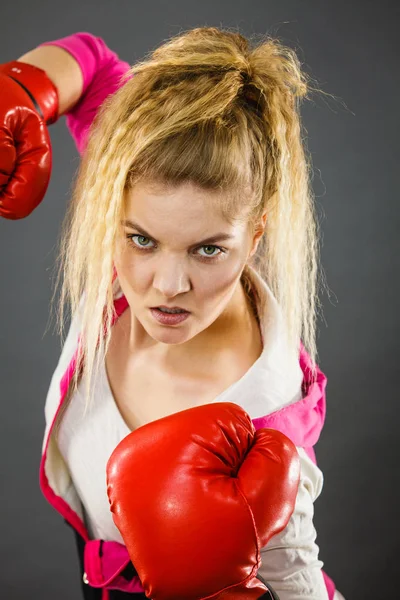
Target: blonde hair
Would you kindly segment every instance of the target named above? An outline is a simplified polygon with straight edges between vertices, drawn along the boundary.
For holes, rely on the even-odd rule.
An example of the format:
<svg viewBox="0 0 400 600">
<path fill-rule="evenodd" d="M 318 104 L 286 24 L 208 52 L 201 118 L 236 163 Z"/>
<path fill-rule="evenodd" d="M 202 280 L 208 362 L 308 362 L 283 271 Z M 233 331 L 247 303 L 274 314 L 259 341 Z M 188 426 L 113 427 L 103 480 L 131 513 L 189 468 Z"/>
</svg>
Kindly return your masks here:
<svg viewBox="0 0 400 600">
<path fill-rule="evenodd" d="M 291 345 L 299 353 L 301 339 L 310 356 L 312 378 L 316 377 L 316 324 L 318 311 L 321 307 L 318 297 L 318 277 L 322 274 L 318 253 L 319 234 L 310 183 L 311 163 L 305 148 L 299 112 L 300 100 L 308 95 L 310 77 L 303 72 L 296 52 L 268 35 L 252 47 L 251 42 L 238 32 L 214 27 L 200 27 L 182 33 L 168 40 L 128 71 L 119 90 L 104 102 L 91 127 L 87 148 L 82 158 L 71 201 L 65 218 L 60 244 L 58 282 L 62 279 L 58 316 L 59 332 L 63 333 L 64 305 L 68 302 L 73 316 L 83 296 L 81 337 L 78 362 L 86 375 L 86 398 L 89 405 L 93 389 L 93 380 L 99 366 L 98 356 L 107 352 L 114 313 L 113 259 L 124 213 L 124 192 L 141 179 L 160 182 L 172 186 L 189 181 L 206 190 L 224 191 L 221 208 L 228 221 L 240 218 L 245 208 L 249 225 L 254 230 L 265 210 L 267 215 L 265 230 L 251 264 L 269 285 L 283 312 Z M 77 389 L 79 369 L 76 370 L 72 386 Z"/>
</svg>

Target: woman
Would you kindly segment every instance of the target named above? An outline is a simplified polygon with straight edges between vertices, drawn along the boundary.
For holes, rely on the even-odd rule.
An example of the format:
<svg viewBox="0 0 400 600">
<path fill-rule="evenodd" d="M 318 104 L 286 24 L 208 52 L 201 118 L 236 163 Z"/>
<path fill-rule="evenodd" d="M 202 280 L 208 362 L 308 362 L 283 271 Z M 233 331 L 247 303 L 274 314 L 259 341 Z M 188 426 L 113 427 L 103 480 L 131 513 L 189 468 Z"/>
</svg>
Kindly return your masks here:
<svg viewBox="0 0 400 600">
<path fill-rule="evenodd" d="M 342 598 L 322 569 L 313 522 L 313 503 L 322 490 L 322 478 L 313 450 L 324 421 L 326 378 L 316 365 L 316 326 L 319 265 L 317 227 L 309 182 L 309 167 L 302 141 L 298 103 L 307 94 L 308 82 L 293 51 L 270 38 L 253 48 L 242 35 L 207 26 L 185 32 L 160 46 L 149 57 L 130 68 L 97 37 L 83 32 L 44 44 L 18 60 L 43 69 L 57 89 L 61 106 L 45 120 L 50 124 L 62 113 L 83 157 L 62 237 L 59 275 L 62 280 L 59 321 L 62 328 L 64 302 L 70 302 L 72 322 L 48 391 L 40 484 L 45 496 L 75 530 L 82 567 L 85 598 L 134 598 L 142 589 L 109 510 L 104 474 L 108 458 L 117 444 L 133 429 L 190 407 L 231 400 L 245 409 L 256 428 L 272 427 L 288 435 L 297 446 L 302 467 L 295 509 L 288 525 L 263 548 L 259 575 L 273 586 L 281 600 Z"/>
</svg>

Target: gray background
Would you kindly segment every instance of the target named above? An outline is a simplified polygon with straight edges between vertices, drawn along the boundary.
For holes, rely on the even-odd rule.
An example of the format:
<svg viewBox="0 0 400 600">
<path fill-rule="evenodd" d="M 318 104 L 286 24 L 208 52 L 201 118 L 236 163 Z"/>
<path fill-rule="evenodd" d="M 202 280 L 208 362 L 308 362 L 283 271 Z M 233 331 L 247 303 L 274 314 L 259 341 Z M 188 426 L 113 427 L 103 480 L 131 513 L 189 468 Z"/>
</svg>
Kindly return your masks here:
<svg viewBox="0 0 400 600">
<path fill-rule="evenodd" d="M 321 559 L 347 600 L 400 597 L 395 579 L 397 554 L 398 504 L 396 477 L 398 469 L 398 400 L 399 318 L 397 297 L 399 285 L 398 109 L 399 99 L 398 3 L 367 1 L 261 0 L 139 2 L 129 1 L 3 1 L 1 8 L 2 29 L 0 38 L 1 62 L 12 60 L 42 42 L 84 30 L 103 37 L 109 46 L 131 63 L 181 29 L 202 25 L 239 27 L 244 34 L 272 32 L 297 50 L 302 61 L 324 90 L 336 96 L 335 100 L 316 97 L 302 109 L 315 169 L 314 184 L 323 235 L 322 258 L 331 294 L 323 296 L 325 319 L 320 321 L 320 367 L 328 375 L 326 424 L 316 452 L 325 477 L 324 491 L 314 506 Z M 79 157 L 62 119 L 51 127 L 54 157 L 53 177 L 44 201 L 28 219 L 16 222 L 0 219 L 0 339 L 1 417 L 0 424 L 1 478 L 0 597 L 9 600 L 34 598 L 68 600 L 80 598 L 78 564 L 72 532 L 42 496 L 37 482 L 44 423 L 43 403 L 60 351 L 59 340 L 51 328 L 46 334 L 55 246 Z"/>
</svg>

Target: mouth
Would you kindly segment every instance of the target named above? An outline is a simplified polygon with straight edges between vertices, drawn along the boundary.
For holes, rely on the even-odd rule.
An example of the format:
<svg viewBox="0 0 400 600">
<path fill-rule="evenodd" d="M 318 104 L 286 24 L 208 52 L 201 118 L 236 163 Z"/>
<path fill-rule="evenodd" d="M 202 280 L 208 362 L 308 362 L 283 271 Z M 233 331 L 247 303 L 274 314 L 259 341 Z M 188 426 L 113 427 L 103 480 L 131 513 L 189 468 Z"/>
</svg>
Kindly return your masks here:
<svg viewBox="0 0 400 600">
<path fill-rule="evenodd" d="M 187 310 L 180 307 L 175 306 L 173 307 L 169 307 L 164 305 L 160 305 L 160 306 L 151 307 L 152 309 L 161 311 L 162 312 L 166 314 L 177 314 L 190 313 Z"/>
<path fill-rule="evenodd" d="M 186 320 L 190 315 L 190 311 L 183 310 L 176 312 L 164 312 L 161 307 L 151 307 L 150 311 L 154 319 L 159 323 L 163 325 L 177 325 L 182 322 Z"/>
</svg>

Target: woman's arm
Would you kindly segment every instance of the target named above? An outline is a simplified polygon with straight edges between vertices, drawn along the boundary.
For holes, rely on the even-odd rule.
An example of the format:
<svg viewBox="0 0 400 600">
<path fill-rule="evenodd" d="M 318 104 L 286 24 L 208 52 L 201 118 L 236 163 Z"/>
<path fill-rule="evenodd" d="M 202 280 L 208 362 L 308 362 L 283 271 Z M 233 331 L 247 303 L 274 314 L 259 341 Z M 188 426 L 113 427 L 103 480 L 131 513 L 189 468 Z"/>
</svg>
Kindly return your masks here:
<svg viewBox="0 0 400 600">
<path fill-rule="evenodd" d="M 280 600 L 328 600 L 328 595 L 322 572 L 323 563 L 318 558 L 319 548 L 315 541 L 316 537 L 316 532 L 313 524 L 314 502 L 321 492 L 323 479 L 321 470 L 313 464 L 302 448 L 298 449 L 301 463 L 301 478 L 294 511 L 285 529 L 280 533 L 272 538 L 269 542 L 261 551 L 261 565 L 258 572 L 273 588 L 279 596 Z"/>
<path fill-rule="evenodd" d="M 109 48 L 102 38 L 86 32 L 79 32 L 69 36 L 42 44 L 39 48 L 46 48 L 56 46 L 68 52 L 79 65 L 83 78 L 82 94 L 79 100 L 67 113 L 67 125 L 79 151 L 83 152 L 86 146 L 89 129 L 99 108 L 107 96 L 114 93 L 120 86 L 122 77 L 130 67 L 129 63 L 121 60 L 116 53 Z"/>
<path fill-rule="evenodd" d="M 83 75 L 78 63 L 67 51 L 58 46 L 41 46 L 34 49 L 21 56 L 17 60 L 43 69 L 56 87 L 58 92 L 59 102 L 59 117 L 71 110 L 81 97 L 83 88 Z"/>
<path fill-rule="evenodd" d="M 28 62 L 43 69 L 56 86 L 60 97 L 60 114 L 66 114 L 67 125 L 79 151 L 83 152 L 86 146 L 88 131 L 99 108 L 107 96 L 115 92 L 121 86 L 121 78 L 130 67 L 129 63 L 121 60 L 105 43 L 103 39 L 86 32 L 79 32 L 66 37 L 44 43 L 35 49 L 22 56 L 19 60 L 23 62 Z"/>
</svg>

